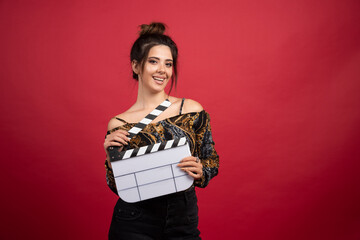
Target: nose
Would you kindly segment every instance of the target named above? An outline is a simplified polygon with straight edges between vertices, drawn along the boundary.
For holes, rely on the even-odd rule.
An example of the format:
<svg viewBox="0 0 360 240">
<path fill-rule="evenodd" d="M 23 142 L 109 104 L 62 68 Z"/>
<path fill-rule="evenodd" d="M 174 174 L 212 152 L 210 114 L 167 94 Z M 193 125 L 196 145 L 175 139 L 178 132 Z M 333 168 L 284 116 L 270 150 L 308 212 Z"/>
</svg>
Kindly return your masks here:
<svg viewBox="0 0 360 240">
<path fill-rule="evenodd" d="M 162 73 L 164 73 L 165 72 L 165 68 L 164 64 L 158 64 L 158 67 L 157 72 Z"/>
</svg>

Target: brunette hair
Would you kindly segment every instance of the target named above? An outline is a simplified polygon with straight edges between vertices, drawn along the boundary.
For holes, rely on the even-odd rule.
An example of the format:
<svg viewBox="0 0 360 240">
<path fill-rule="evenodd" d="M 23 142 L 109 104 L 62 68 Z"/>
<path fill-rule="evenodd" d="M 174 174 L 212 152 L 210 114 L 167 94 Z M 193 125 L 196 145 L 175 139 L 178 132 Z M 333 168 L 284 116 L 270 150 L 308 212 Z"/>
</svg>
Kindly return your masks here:
<svg viewBox="0 0 360 240">
<path fill-rule="evenodd" d="M 176 89 L 177 81 L 177 65 L 178 49 L 175 43 L 169 36 L 164 34 L 166 28 L 165 24 L 158 22 L 153 22 L 149 25 L 145 24 L 140 25 L 139 37 L 134 43 L 131 49 L 130 58 L 131 62 L 135 60 L 140 64 L 141 69 L 143 69 L 146 60 L 149 52 L 152 47 L 159 45 L 165 45 L 170 48 L 173 60 L 173 72 L 171 80 L 171 84 L 169 94 L 172 90 L 174 83 Z M 133 78 L 138 81 L 138 75 L 133 70 Z"/>
</svg>

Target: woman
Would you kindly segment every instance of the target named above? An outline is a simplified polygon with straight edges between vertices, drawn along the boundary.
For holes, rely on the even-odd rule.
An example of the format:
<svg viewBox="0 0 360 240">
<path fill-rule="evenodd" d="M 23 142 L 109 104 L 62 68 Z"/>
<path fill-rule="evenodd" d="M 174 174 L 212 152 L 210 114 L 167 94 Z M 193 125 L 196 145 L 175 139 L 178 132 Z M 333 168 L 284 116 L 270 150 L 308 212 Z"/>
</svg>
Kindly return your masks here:
<svg viewBox="0 0 360 240">
<path fill-rule="evenodd" d="M 141 25 L 140 35 L 132 47 L 130 56 L 134 79 L 138 81 L 138 93 L 136 103 L 126 111 L 111 119 L 108 125 L 108 132 L 104 144 L 104 148 L 107 154 L 107 159 L 105 163 L 109 188 L 117 194 L 115 183 L 107 150 L 109 146 L 118 146 L 122 150 L 143 146 L 163 141 L 185 136 L 189 143 L 192 156 L 182 159 L 178 166 L 189 175 L 194 178 L 194 185 L 184 191 L 135 203 L 127 203 L 119 199 L 115 207 L 109 233 L 109 239 L 123 239 L 127 240 L 138 239 L 199 239 L 197 200 L 194 187 L 205 187 L 218 172 L 218 156 L 214 148 L 214 143 L 212 139 L 209 115 L 198 102 L 188 99 L 182 99 L 167 95 L 164 89 L 171 79 L 170 92 L 177 79 L 176 75 L 178 50 L 176 45 L 170 37 L 164 34 L 165 26 L 161 23 L 153 23 L 149 25 Z M 167 98 L 173 104 L 129 141 L 128 132 L 135 124 L 141 120 Z"/>
</svg>

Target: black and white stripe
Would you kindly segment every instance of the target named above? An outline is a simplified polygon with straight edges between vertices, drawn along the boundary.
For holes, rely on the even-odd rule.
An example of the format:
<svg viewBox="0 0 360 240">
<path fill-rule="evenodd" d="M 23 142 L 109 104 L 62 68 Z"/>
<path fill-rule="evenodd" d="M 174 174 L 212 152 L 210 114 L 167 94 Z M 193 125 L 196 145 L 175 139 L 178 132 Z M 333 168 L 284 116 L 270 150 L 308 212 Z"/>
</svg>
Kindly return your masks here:
<svg viewBox="0 0 360 240">
<path fill-rule="evenodd" d="M 171 105 L 171 102 L 167 99 L 158 106 L 150 113 L 132 128 L 128 131 L 130 135 L 129 137 L 130 139 L 142 130 L 152 121 L 164 111 Z"/>
<path fill-rule="evenodd" d="M 164 111 L 171 105 L 171 102 L 167 99 L 166 99 L 150 113 L 138 123 L 128 131 L 130 135 L 129 134 L 128 138 L 132 138 L 142 130 L 151 122 Z M 115 159 L 119 152 L 119 147 L 113 146 L 112 146 L 108 148 L 108 149 L 111 161 Z"/>
<path fill-rule="evenodd" d="M 158 143 L 153 144 L 138 148 L 130 149 L 126 151 L 119 152 L 111 157 L 111 162 L 115 162 L 116 161 L 130 158 L 143 155 L 146 154 L 164 150 L 184 145 L 186 144 L 186 137 L 180 137 L 182 138 L 177 138 L 170 140 Z"/>
</svg>

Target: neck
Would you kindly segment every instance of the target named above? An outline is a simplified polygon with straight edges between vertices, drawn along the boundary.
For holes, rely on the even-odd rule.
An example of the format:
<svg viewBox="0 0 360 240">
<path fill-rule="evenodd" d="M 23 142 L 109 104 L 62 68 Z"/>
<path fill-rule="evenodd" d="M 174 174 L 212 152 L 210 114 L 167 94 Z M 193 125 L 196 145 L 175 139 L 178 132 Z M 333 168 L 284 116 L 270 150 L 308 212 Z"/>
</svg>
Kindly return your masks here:
<svg viewBox="0 0 360 240">
<path fill-rule="evenodd" d="M 154 108 L 164 101 L 166 99 L 169 97 L 165 92 L 165 91 L 154 93 L 147 91 L 143 88 L 142 89 L 141 84 L 139 84 L 138 91 L 137 99 L 135 105 L 142 109 L 147 109 Z"/>
</svg>

